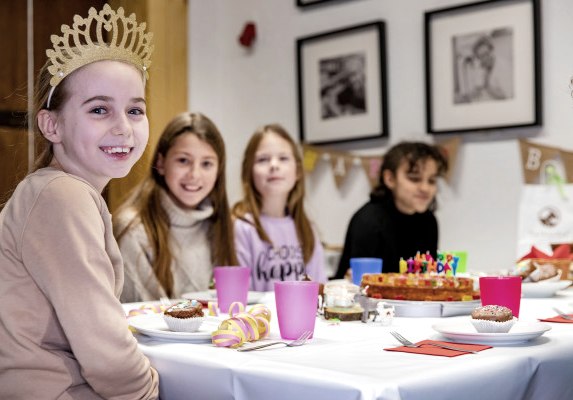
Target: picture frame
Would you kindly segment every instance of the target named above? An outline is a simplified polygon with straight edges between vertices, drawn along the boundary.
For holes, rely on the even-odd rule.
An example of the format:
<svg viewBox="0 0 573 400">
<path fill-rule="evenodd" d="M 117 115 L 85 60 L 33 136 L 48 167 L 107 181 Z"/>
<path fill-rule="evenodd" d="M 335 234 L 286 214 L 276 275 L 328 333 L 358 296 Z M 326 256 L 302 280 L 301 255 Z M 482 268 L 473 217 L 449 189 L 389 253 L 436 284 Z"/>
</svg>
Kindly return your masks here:
<svg viewBox="0 0 573 400">
<path fill-rule="evenodd" d="M 388 112 L 386 66 L 385 22 L 379 20 L 304 37 L 297 39 L 297 63 L 299 122 L 299 131 L 301 142 L 311 144 L 326 144 L 384 137 L 388 137 Z"/>
<path fill-rule="evenodd" d="M 425 12 L 425 68 L 426 90 L 426 119 L 427 131 L 432 134 L 457 133 L 535 126 L 540 126 L 542 122 L 540 41 L 540 21 L 539 0 L 489 0 Z"/>
<path fill-rule="evenodd" d="M 299 7 L 310 7 L 328 2 L 333 2 L 342 1 L 340 0 L 296 0 L 296 5 Z"/>
</svg>

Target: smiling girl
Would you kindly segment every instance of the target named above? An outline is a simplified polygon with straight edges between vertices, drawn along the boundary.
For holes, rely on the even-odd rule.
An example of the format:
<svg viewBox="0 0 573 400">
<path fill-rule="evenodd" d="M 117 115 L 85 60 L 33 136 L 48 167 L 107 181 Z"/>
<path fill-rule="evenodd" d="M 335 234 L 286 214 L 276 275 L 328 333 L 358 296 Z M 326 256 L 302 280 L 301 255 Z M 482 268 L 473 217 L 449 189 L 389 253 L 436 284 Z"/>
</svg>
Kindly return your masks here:
<svg viewBox="0 0 573 400">
<path fill-rule="evenodd" d="M 242 167 L 242 182 L 244 197 L 233 209 L 235 219 L 235 241 L 240 265 L 251 267 L 251 289 L 258 291 L 274 291 L 274 281 L 293 280 L 311 279 L 323 283 L 327 280 L 323 262 L 323 248 L 304 210 L 304 176 L 302 166 L 302 159 L 292 138 L 280 125 L 272 124 L 263 127 L 255 132 L 246 147 Z"/>
<path fill-rule="evenodd" d="M 383 272 L 399 272 L 399 258 L 405 259 L 415 256 L 418 251 L 424 253 L 428 250 L 436 259 L 438 242 L 438 224 L 433 212 L 435 210 L 438 178 L 447 172 L 447 161 L 438 147 L 418 142 L 402 142 L 391 148 L 384 156 L 378 186 L 372 191 L 369 202 L 357 211 L 351 219 L 347 232 L 343 252 L 335 278 L 339 279 L 344 277 L 349 267 L 350 258 L 359 257 L 368 257 L 381 258 L 383 262 Z"/>
<path fill-rule="evenodd" d="M 154 399 L 158 398 L 158 375 L 138 348 L 137 343 L 130 331 L 119 298 L 123 282 L 123 262 L 113 234 L 111 217 L 101 192 L 111 179 L 125 176 L 142 154 L 147 143 L 149 130 L 145 99 L 145 80 L 149 63 L 129 48 L 109 48 L 107 44 L 83 39 L 89 44 L 74 52 L 64 51 L 69 58 L 50 57 L 39 74 L 35 97 L 35 131 L 44 149 L 37 161 L 35 170 L 20 183 L 0 214 L 0 356 L 0 399 Z M 107 5 L 98 13 L 93 7 L 84 23 L 76 14 L 74 23 L 89 27 L 93 19 L 113 21 L 111 30 L 125 21 L 122 7 L 115 12 Z M 63 42 L 69 44 L 69 30 L 62 28 L 63 37 L 51 36 L 55 50 Z M 91 29 L 83 29 L 76 36 L 89 34 L 102 27 L 96 23 Z M 129 24 L 136 27 L 133 14 Z"/>
<path fill-rule="evenodd" d="M 186 112 L 176 116 L 165 128 L 156 147 L 149 176 L 134 192 L 130 199 L 119 209 L 115 222 L 115 231 L 125 263 L 125 281 L 121 301 L 126 302 L 157 300 L 163 297 L 180 298 L 183 293 L 208 290 L 214 265 L 236 265 L 232 234 L 232 227 L 225 185 L 225 148 L 223 140 L 215 124 L 203 114 Z"/>
</svg>

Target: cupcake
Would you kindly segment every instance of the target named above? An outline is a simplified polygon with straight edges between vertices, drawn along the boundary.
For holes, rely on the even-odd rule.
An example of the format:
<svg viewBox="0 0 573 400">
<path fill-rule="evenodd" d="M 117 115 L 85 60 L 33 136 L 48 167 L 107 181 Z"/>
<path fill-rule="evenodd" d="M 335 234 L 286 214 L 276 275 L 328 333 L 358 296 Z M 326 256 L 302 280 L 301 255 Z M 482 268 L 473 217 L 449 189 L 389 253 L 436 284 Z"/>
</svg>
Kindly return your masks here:
<svg viewBox="0 0 573 400">
<path fill-rule="evenodd" d="M 508 333 L 515 322 L 512 312 L 509 308 L 503 306 L 493 305 L 485 305 L 487 306 L 478 307 L 473 310 L 471 314 L 471 322 L 479 333 Z"/>
<path fill-rule="evenodd" d="M 200 327 L 204 320 L 204 316 L 201 303 L 196 300 L 188 300 L 172 306 L 165 310 L 163 316 L 170 330 L 180 332 L 196 332 Z"/>
</svg>

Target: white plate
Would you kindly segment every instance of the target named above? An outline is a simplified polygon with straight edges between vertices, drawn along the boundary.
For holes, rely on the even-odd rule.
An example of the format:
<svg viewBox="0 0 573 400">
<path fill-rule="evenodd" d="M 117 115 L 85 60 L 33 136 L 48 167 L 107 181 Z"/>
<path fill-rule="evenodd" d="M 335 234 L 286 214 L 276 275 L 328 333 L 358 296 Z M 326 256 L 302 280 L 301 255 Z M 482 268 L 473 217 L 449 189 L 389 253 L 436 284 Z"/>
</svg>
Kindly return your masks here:
<svg viewBox="0 0 573 400">
<path fill-rule="evenodd" d="M 211 333 L 216 330 L 221 320 L 213 317 L 207 317 L 197 332 L 190 333 L 188 332 L 178 332 L 170 331 L 161 314 L 145 314 L 128 318 L 129 325 L 134 328 L 140 333 L 156 339 L 167 340 L 181 341 L 197 343 L 202 343 L 211 342 Z"/>
<path fill-rule="evenodd" d="M 446 338 L 457 342 L 493 345 L 505 345 L 522 343 L 536 338 L 542 335 L 551 329 L 551 326 L 545 323 L 535 322 L 516 322 L 508 333 L 478 333 L 469 320 L 464 321 L 460 321 L 453 323 L 441 323 L 435 324 L 431 327 Z"/>
<path fill-rule="evenodd" d="M 544 282 L 546 281 L 531 283 L 522 283 L 522 297 L 531 298 L 536 298 L 551 297 L 555 295 L 557 291 L 564 289 L 571 285 L 573 282 L 570 280 L 560 280 L 556 281 L 552 281 Z"/>
<path fill-rule="evenodd" d="M 217 299 L 216 290 L 207 290 L 209 291 L 191 292 L 182 294 L 183 299 L 193 299 L 205 301 L 216 301 Z M 265 294 L 264 292 L 249 291 L 247 297 L 247 304 L 257 304 L 262 299 Z"/>
<path fill-rule="evenodd" d="M 462 315 L 469 315 L 473 309 L 481 305 L 481 300 L 463 301 L 418 301 L 396 300 L 388 300 L 384 299 L 383 301 L 394 306 L 395 308 L 395 317 L 421 317 L 434 318 L 455 316 Z"/>
</svg>

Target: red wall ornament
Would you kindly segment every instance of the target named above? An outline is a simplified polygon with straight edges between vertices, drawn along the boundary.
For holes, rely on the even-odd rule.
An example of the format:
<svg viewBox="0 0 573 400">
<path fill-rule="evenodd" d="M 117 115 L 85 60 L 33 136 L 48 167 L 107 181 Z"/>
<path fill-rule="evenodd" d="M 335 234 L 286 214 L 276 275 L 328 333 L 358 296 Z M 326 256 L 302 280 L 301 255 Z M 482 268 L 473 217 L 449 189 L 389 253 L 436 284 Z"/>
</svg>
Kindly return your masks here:
<svg viewBox="0 0 573 400">
<path fill-rule="evenodd" d="M 254 22 L 247 22 L 244 27 L 242 32 L 239 38 L 239 43 L 243 46 L 247 48 L 251 48 L 254 40 L 255 40 L 256 36 L 256 27 Z"/>
</svg>

